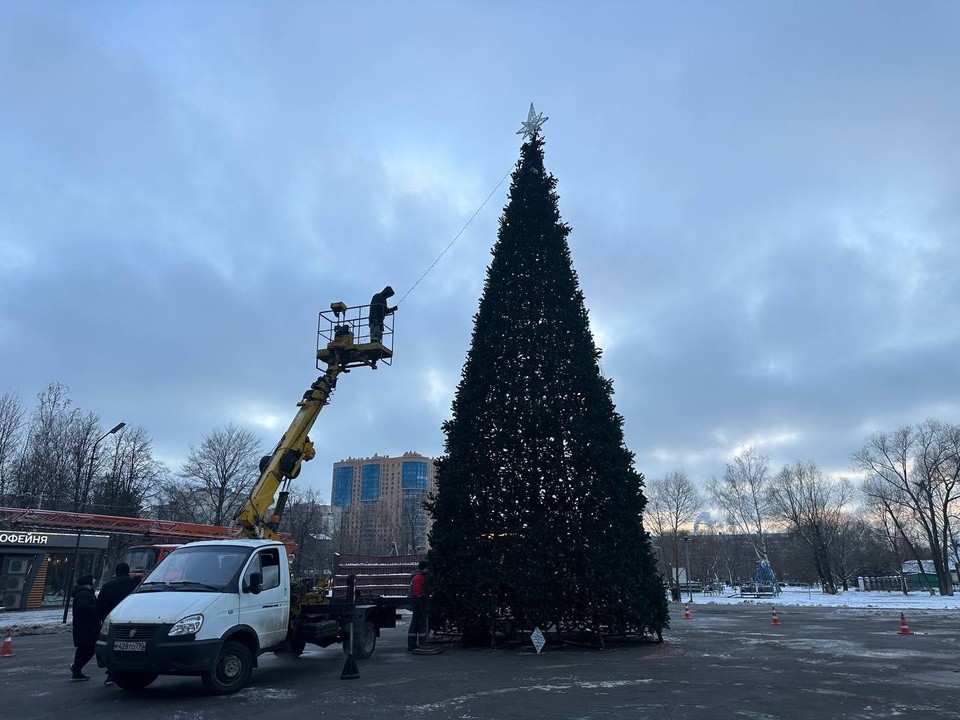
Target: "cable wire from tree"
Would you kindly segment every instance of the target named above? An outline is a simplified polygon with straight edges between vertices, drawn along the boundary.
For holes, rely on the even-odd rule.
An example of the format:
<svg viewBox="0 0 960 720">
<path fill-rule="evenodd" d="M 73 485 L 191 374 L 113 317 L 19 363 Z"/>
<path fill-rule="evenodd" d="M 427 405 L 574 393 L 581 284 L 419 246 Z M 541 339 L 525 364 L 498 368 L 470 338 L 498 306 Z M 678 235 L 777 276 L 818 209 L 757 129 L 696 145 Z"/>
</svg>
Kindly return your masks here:
<svg viewBox="0 0 960 720">
<path fill-rule="evenodd" d="M 397 304 L 401 304 L 406 297 L 410 294 L 439 262 L 450 249 L 485 206 L 511 173 L 512 169 L 505 174 L 456 235 L 427 269 L 401 298 Z"/>
</svg>

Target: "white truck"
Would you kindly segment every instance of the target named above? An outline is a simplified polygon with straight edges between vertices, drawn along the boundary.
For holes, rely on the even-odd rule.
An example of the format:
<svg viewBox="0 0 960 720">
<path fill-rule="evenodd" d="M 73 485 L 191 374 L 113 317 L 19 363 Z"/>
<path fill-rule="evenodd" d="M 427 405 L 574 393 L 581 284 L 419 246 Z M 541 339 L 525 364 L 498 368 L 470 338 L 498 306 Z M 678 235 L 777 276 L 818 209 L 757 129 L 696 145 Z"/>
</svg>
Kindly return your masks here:
<svg viewBox="0 0 960 720">
<path fill-rule="evenodd" d="M 319 316 L 316 367 L 327 367 L 297 403 L 298 410 L 273 452 L 260 460 L 260 476 L 234 517 L 237 533 L 249 538 L 203 541 L 182 545 L 164 557 L 133 593 L 123 600 L 106 618 L 95 648 L 98 666 L 108 668 L 118 687 L 129 690 L 144 689 L 160 675 L 199 675 L 209 692 L 226 695 L 244 687 L 263 652 L 284 649 L 299 655 L 308 642 L 324 647 L 341 642 L 350 659 L 341 677 L 357 677 L 352 659 L 365 659 L 372 655 L 381 627 L 396 627 L 398 605 L 385 602 L 357 606 L 353 583 L 344 602 L 331 602 L 324 589 L 291 583 L 288 553 L 279 531 L 291 481 L 299 475 L 303 463 L 315 457 L 315 448 L 308 434 L 333 391 L 339 375 L 359 366 L 376 369 L 378 362 L 392 362 L 392 327 L 375 337 L 370 332 L 372 308 L 335 302 Z"/>
<path fill-rule="evenodd" d="M 353 630 L 353 658 L 364 660 L 373 653 L 381 627 L 396 627 L 396 607 L 381 604 L 358 605 L 351 601 L 309 603 L 299 602 L 300 588 L 292 587 L 286 548 L 281 542 L 266 540 L 227 540 L 187 543 L 169 554 L 143 581 L 140 586 L 108 615 L 95 648 L 98 666 L 108 668 L 117 685 L 126 690 L 142 690 L 161 675 L 199 675 L 208 691 L 214 694 L 229 694 L 239 690 L 249 681 L 259 655 L 268 651 L 287 651 L 299 656 L 308 642 L 323 647 L 342 642 L 346 655 Z"/>
</svg>

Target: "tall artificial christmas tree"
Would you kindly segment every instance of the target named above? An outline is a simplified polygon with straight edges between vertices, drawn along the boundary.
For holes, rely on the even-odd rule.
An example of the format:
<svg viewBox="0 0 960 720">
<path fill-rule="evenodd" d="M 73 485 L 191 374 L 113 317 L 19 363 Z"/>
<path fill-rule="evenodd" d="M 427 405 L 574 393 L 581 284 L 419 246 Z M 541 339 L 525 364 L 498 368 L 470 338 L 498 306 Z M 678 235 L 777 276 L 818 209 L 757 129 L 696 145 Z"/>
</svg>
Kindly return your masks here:
<svg viewBox="0 0 960 720">
<path fill-rule="evenodd" d="M 583 298 L 567 242 L 570 229 L 560 218 L 555 178 L 544 170 L 542 119 L 531 107 L 519 162 L 516 166 L 475 323 L 472 342 L 452 407 L 452 418 L 444 424 L 447 446 L 437 468 L 437 491 L 427 504 L 434 520 L 431 536 L 432 615 L 467 638 L 489 642 L 494 633 L 553 628 L 562 633 L 595 633 L 599 637 L 632 633 L 659 633 L 668 623 L 666 599 L 641 517 L 645 503 L 642 475 L 633 468 L 633 456 L 623 443 L 622 418 L 613 406 L 611 382 L 602 376 Z"/>
</svg>

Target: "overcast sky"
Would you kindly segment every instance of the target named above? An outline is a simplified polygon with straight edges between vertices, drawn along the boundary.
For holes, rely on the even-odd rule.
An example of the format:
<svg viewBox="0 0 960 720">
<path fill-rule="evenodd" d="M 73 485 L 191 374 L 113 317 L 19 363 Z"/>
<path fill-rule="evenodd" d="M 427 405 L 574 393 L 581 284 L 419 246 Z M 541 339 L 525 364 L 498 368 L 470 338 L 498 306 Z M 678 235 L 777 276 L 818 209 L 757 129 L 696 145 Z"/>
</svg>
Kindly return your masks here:
<svg viewBox="0 0 960 720">
<path fill-rule="evenodd" d="M 629 445 L 648 480 L 678 468 L 705 484 L 741 446 L 755 445 L 774 465 L 810 458 L 830 473 L 850 474 L 850 457 L 869 432 L 931 417 L 960 422 L 960 142 L 959 4 L 948 2 L 783 3 L 493 2 L 456 3 L 25 2 L 0 4 L 0 393 L 13 390 L 29 408 L 50 381 L 65 383 L 76 406 L 98 413 L 106 430 L 120 420 L 146 428 L 158 454 L 173 470 L 206 433 L 231 421 L 251 429 L 270 451 L 314 377 L 317 312 L 336 300 L 359 305 L 389 282 L 402 298 L 519 158 L 519 129 L 531 101 L 545 114 L 546 166 L 558 178 L 561 215 L 572 226 L 571 251 Z M 319 453 L 297 482 L 328 494 L 333 462 L 353 455 L 443 452 L 442 420 L 448 417 L 508 188 L 505 182 L 440 262 L 399 306 L 393 367 L 353 371 L 343 379 L 312 433 Z"/>
</svg>

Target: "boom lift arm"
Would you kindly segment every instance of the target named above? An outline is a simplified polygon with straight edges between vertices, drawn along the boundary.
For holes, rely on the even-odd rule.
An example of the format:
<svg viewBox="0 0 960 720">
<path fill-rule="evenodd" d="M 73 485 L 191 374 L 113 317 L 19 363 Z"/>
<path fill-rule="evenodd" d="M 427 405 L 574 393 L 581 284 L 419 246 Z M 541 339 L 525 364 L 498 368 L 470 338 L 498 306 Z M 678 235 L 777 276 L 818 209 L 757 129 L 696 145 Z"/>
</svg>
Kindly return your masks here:
<svg viewBox="0 0 960 720">
<path fill-rule="evenodd" d="M 380 340 L 371 340 L 369 333 L 369 305 L 349 307 L 341 302 L 331 303 L 331 311 L 321 311 L 318 326 L 317 368 L 326 366 L 325 372 L 311 385 L 298 403 L 298 411 L 272 454 L 261 458 L 260 477 L 234 518 L 248 537 L 279 539 L 278 531 L 287 500 L 290 481 L 298 477 L 303 463 L 315 458 L 316 450 L 308 435 L 335 388 L 339 376 L 354 367 L 365 366 L 376 369 L 378 360 L 390 365 L 392 358 L 393 326 L 389 315 Z"/>
</svg>

